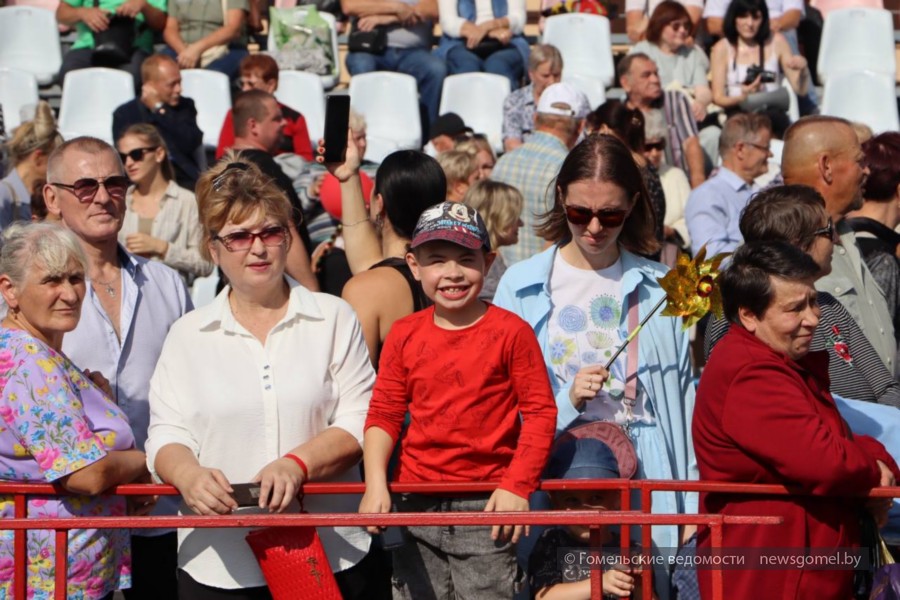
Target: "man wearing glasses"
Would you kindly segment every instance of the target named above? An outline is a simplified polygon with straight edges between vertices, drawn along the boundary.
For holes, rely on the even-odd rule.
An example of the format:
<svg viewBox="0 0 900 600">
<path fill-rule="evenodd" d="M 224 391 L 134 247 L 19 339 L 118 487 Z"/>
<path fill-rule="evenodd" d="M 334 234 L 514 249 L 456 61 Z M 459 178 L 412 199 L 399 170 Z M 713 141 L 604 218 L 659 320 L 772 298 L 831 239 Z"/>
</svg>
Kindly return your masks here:
<svg viewBox="0 0 900 600">
<path fill-rule="evenodd" d="M 781 170 L 786 184 L 806 184 L 817 190 L 825 200 L 826 209 L 834 224 L 839 239 L 834 249 L 831 274 L 816 280 L 816 289 L 832 294 L 847 310 L 858 324 L 890 372 L 896 374 L 896 346 L 893 324 L 884 295 L 862 258 L 853 230 L 846 222 L 845 215 L 863 206 L 863 187 L 869 172 L 857 135 L 848 121 L 836 117 L 817 116 L 802 118 L 786 131 Z"/>
<path fill-rule="evenodd" d="M 143 81 L 141 96 L 118 107 L 113 113 L 113 139 L 118 141 L 128 127 L 138 123 L 148 123 L 154 125 L 160 132 L 169 150 L 170 158 L 175 168 L 175 179 L 180 187 L 193 191 L 201 170 L 200 157 L 202 150 L 203 133 L 197 124 L 197 110 L 192 99 L 181 96 L 182 82 L 180 68 L 173 58 L 160 54 L 153 54 L 142 63 L 141 70 Z"/>
<path fill-rule="evenodd" d="M 753 180 L 768 171 L 768 161 L 770 157 L 771 123 L 767 116 L 760 114 L 736 114 L 726 121 L 719 140 L 719 152 L 723 161 L 715 175 L 693 190 L 689 196 L 685 211 L 685 218 L 691 241 L 692 251 L 696 255 L 705 244 L 708 257 L 721 252 L 731 252 L 744 242 L 739 227 L 740 215 L 758 189 Z"/>
<path fill-rule="evenodd" d="M 116 241 L 125 211 L 125 193 L 130 184 L 116 150 L 97 138 L 79 137 L 62 144 L 49 156 L 47 179 L 43 192 L 48 211 L 60 218 L 63 224 L 77 236 L 88 259 L 88 286 L 77 328 L 65 336 L 63 351 L 80 366 L 100 373 L 109 380 L 113 401 L 126 412 L 133 430 L 138 450 L 143 450 L 149 423 L 149 382 L 170 326 L 193 307 L 183 281 L 177 272 L 163 264 L 130 254 Z M 128 599 L 177 598 L 176 577 L 177 542 L 175 531 L 142 530 L 132 538 L 133 588 L 125 592 Z M 176 503 L 162 500 L 152 514 L 175 514 Z"/>
</svg>

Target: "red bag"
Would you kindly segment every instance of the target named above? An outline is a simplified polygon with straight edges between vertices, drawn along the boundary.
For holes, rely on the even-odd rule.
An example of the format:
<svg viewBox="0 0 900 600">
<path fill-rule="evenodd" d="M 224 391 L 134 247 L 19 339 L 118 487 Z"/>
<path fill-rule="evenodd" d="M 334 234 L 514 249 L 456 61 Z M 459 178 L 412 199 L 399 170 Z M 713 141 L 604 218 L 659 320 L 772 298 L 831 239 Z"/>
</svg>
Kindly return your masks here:
<svg viewBox="0 0 900 600">
<path fill-rule="evenodd" d="M 256 557 L 274 600 L 341 600 L 342 597 L 330 567 L 329 562 L 315 527 L 271 527 L 247 533 L 246 540 Z"/>
</svg>

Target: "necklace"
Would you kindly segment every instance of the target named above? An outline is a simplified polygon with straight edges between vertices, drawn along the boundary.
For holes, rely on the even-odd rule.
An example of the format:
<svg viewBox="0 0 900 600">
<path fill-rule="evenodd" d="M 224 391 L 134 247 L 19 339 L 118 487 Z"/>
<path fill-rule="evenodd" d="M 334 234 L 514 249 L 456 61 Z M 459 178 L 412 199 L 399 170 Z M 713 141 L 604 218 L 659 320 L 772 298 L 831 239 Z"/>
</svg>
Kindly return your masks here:
<svg viewBox="0 0 900 600">
<path fill-rule="evenodd" d="M 107 281 L 100 280 L 99 278 L 93 278 L 91 283 L 95 282 L 105 287 L 105 292 L 111 297 L 116 297 L 116 291 L 112 285 L 111 285 L 115 279 L 114 277 Z"/>
</svg>

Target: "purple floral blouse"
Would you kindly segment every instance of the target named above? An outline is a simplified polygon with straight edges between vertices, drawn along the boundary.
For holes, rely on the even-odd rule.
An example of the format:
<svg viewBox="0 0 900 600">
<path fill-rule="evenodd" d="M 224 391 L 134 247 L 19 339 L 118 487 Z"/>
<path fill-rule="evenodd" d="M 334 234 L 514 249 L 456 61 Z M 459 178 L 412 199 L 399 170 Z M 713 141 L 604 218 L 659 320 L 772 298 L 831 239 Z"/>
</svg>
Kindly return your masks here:
<svg viewBox="0 0 900 600">
<path fill-rule="evenodd" d="M 125 450 L 134 447 L 133 436 L 125 414 L 87 379 L 69 359 L 23 331 L 0 327 L 0 480 L 20 482 L 53 482 L 103 458 L 109 450 Z M 108 530 L 70 530 L 68 538 L 68 599 L 100 599 L 116 589 L 131 587 L 130 541 L 128 529 Z M 65 497 L 31 497 L 28 503 L 28 517 L 117 516 L 125 514 L 125 500 L 120 497 L 69 496 Z M 52 531 L 28 531 L 27 599 L 51 599 L 54 593 L 55 547 Z M 13 598 L 13 531 L 0 531 L 0 600 Z M 12 497 L 0 495 L 0 519 L 15 516 Z"/>
</svg>

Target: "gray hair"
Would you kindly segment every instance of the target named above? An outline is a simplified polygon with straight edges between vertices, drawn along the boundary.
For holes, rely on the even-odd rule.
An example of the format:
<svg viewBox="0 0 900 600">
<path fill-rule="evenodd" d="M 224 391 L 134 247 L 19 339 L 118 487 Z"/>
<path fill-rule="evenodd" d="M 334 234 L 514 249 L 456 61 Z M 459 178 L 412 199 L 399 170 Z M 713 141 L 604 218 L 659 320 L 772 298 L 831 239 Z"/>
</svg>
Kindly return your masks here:
<svg viewBox="0 0 900 600">
<path fill-rule="evenodd" d="M 85 272 L 88 268 L 87 259 L 76 235 L 58 224 L 45 222 L 33 223 L 16 222 L 3 231 L 3 243 L 0 249 L 0 274 L 8 276 L 15 286 L 22 286 L 28 273 L 36 264 L 40 264 L 53 276 L 63 275 L 68 272 L 69 263 L 74 259 Z"/>
<path fill-rule="evenodd" d="M 119 169 L 119 174 L 124 174 L 124 167 L 117 150 L 106 142 L 100 139 L 88 136 L 80 136 L 64 142 L 51 153 L 48 160 L 47 173 L 47 182 L 56 183 L 60 182 L 65 156 L 70 150 L 96 154 L 103 152 L 108 152 L 115 160 Z"/>
<path fill-rule="evenodd" d="M 653 109 L 644 113 L 645 140 L 652 140 L 667 139 L 668 131 L 663 111 L 660 109 Z"/>
</svg>

